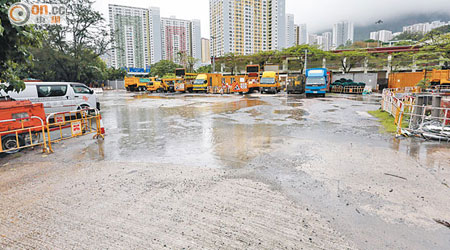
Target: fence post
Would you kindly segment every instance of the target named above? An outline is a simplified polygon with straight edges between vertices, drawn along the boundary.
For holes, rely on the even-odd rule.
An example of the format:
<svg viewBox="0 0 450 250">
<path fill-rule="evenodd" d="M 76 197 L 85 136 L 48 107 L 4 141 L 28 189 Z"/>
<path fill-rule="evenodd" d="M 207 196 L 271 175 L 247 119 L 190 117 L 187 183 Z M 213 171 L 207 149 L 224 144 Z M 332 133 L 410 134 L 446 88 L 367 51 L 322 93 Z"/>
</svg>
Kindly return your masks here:
<svg viewBox="0 0 450 250">
<path fill-rule="evenodd" d="M 412 124 L 414 124 L 414 128 L 417 128 L 418 122 L 419 124 L 419 120 L 421 117 L 422 113 L 425 109 L 422 107 L 424 104 L 424 96 L 417 96 L 417 99 L 413 115 L 412 120 Z"/>
</svg>

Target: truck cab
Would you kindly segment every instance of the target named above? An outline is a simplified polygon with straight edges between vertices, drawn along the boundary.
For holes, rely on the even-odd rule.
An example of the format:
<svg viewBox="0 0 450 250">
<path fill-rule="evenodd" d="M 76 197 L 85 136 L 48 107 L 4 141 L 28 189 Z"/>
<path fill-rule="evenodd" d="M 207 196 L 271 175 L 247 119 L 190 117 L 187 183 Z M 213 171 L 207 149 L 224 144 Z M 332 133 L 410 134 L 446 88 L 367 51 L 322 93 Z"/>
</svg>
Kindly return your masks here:
<svg viewBox="0 0 450 250">
<path fill-rule="evenodd" d="M 275 94 L 281 91 L 281 85 L 279 81 L 279 77 L 277 72 L 271 71 L 265 71 L 261 77 L 260 86 L 261 93 L 268 93 L 270 92 Z"/>
<path fill-rule="evenodd" d="M 202 92 L 206 93 L 210 90 L 212 94 L 214 90 L 214 89 L 222 86 L 221 80 L 223 75 L 219 74 L 210 73 L 206 74 L 198 74 L 193 84 L 193 91 L 196 92 Z"/>
<path fill-rule="evenodd" d="M 327 91 L 328 85 L 328 78 L 327 69 L 325 68 L 315 68 L 311 69 L 307 69 L 306 72 L 306 94 L 307 96 L 312 95 L 317 96 L 321 96 L 325 97 Z"/>
</svg>

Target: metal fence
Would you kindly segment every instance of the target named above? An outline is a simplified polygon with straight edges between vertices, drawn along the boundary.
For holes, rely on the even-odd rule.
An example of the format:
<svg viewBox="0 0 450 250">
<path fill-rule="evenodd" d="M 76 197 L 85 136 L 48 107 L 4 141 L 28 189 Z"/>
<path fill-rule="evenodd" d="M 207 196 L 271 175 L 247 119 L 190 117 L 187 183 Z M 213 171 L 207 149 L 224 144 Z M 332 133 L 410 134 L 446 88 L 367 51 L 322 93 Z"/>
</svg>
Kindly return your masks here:
<svg viewBox="0 0 450 250">
<path fill-rule="evenodd" d="M 54 152 L 52 148 L 52 144 L 65 140 L 89 134 L 93 134 L 95 138 L 104 138 L 105 131 L 102 123 L 101 116 L 98 110 L 94 109 L 86 109 L 69 112 L 54 113 L 49 115 L 45 122 L 41 118 L 35 116 L 18 119 L 2 120 L 0 123 L 8 123 L 11 128 L 0 133 L 1 142 L 0 145 L 0 153 L 15 153 L 23 149 L 42 145 L 44 153 Z M 30 121 L 38 121 L 30 126 Z"/>
<path fill-rule="evenodd" d="M 427 101 L 430 96 L 418 94 L 416 88 L 412 88 L 408 90 L 402 89 L 387 89 L 383 90 L 382 106 L 382 110 L 387 112 L 395 118 L 395 124 L 397 128 L 397 134 L 409 136 L 412 135 L 421 136 L 427 139 L 433 139 L 443 141 L 450 141 L 450 108 L 446 107 L 441 107 L 441 97 L 438 95 L 431 96 L 432 102 Z"/>
</svg>

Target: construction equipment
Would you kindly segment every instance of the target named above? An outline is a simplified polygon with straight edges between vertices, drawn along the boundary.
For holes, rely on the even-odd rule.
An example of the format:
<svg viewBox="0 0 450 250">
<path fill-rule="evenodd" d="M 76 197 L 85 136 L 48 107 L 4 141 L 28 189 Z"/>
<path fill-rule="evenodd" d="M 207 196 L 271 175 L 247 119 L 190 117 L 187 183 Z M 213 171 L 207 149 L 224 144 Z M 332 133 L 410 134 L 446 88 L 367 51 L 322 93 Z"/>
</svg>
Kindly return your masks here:
<svg viewBox="0 0 450 250">
<path fill-rule="evenodd" d="M 182 79 L 174 78 L 169 78 L 165 79 L 162 79 L 162 81 L 163 85 L 167 88 L 167 92 L 175 92 L 175 83 L 181 83 L 183 82 Z"/>
<path fill-rule="evenodd" d="M 392 73 L 389 76 L 389 82 L 388 87 L 393 89 L 397 88 L 414 87 L 421 81 L 425 79 L 431 82 L 431 86 L 446 85 L 450 85 L 450 70 L 441 70 L 434 69 L 431 71 L 426 70 L 419 72 Z"/>
<path fill-rule="evenodd" d="M 306 79 L 305 75 L 301 74 L 290 74 L 288 80 L 287 86 L 286 88 L 287 94 L 301 94 L 305 93 L 305 85 Z"/>
<path fill-rule="evenodd" d="M 251 93 L 255 91 L 259 91 L 260 89 L 260 66 L 258 65 L 247 65 L 246 70 L 246 74 L 247 75 L 238 77 L 239 81 L 235 81 L 232 87 L 232 92 L 237 93 L 243 94 L 244 93 Z"/>
<path fill-rule="evenodd" d="M 43 104 L 39 103 L 33 104 L 29 101 L 0 101 L 0 134 L 1 140 L 0 149 L 0 153 L 14 153 L 24 148 L 45 144 L 45 123 L 46 116 Z"/>
<path fill-rule="evenodd" d="M 179 92 L 183 92 L 183 93 L 187 92 L 192 93 L 193 91 L 193 83 L 196 78 L 199 75 L 195 73 L 186 73 L 186 70 L 183 68 L 178 68 L 180 69 L 176 69 L 175 73 L 177 78 L 182 80 L 181 82 L 179 81 L 175 82 L 175 91 Z"/>
<path fill-rule="evenodd" d="M 147 85 L 147 91 L 151 93 L 155 92 L 160 93 L 167 92 L 168 86 L 164 84 L 163 83 L 161 80 L 154 78 L 156 79 L 151 79 L 149 83 Z"/>
<path fill-rule="evenodd" d="M 149 78 L 133 77 L 125 77 L 125 87 L 127 91 L 146 91 L 147 89 L 147 85 L 152 79 L 156 79 L 153 77 Z"/>
<path fill-rule="evenodd" d="M 220 74 L 215 74 L 210 73 L 206 74 L 199 74 L 193 84 L 193 91 L 197 93 L 200 92 L 208 93 L 209 92 L 214 93 L 214 89 L 220 87 L 221 87 L 221 83 L 222 75 Z"/>
<path fill-rule="evenodd" d="M 261 79 L 260 84 L 261 93 L 270 93 L 268 92 L 275 94 L 281 91 L 281 85 L 279 81 L 279 75 L 277 72 L 271 71 L 268 71 L 264 72 Z"/>
</svg>

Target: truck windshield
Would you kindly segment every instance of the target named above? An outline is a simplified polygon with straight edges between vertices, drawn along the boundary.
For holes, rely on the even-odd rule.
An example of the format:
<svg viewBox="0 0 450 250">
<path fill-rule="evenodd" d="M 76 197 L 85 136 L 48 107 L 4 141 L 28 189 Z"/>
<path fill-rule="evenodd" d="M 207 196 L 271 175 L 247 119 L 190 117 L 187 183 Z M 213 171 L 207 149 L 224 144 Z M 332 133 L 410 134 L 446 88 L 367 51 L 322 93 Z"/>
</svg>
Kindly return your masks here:
<svg viewBox="0 0 450 250">
<path fill-rule="evenodd" d="M 200 79 L 196 79 L 194 82 L 194 84 L 201 85 L 202 84 L 206 84 L 207 82 L 207 80 Z"/>
<path fill-rule="evenodd" d="M 262 78 L 261 80 L 261 84 L 273 84 L 275 83 L 275 79 L 273 78 Z"/>
<path fill-rule="evenodd" d="M 326 84 L 325 77 L 308 77 L 306 81 L 306 85 L 324 85 Z"/>
</svg>

